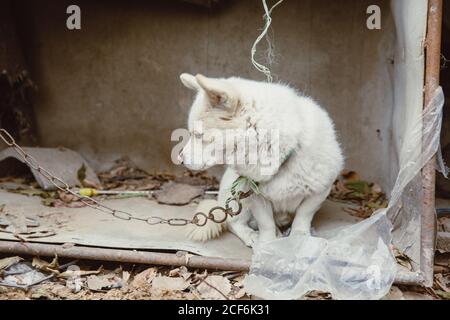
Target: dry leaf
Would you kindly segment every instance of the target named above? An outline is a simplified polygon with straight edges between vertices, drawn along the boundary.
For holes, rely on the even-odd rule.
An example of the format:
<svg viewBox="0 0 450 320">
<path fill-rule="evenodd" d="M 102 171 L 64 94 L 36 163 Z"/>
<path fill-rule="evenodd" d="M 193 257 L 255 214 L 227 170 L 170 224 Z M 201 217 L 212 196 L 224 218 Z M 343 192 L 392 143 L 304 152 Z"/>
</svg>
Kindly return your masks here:
<svg viewBox="0 0 450 320">
<path fill-rule="evenodd" d="M 46 299 L 50 300 L 52 297 L 50 292 L 45 288 L 41 287 L 36 287 L 38 288 L 33 288 L 31 292 L 31 299 Z"/>
<path fill-rule="evenodd" d="M 214 275 L 210 275 L 200 283 L 197 287 L 197 289 L 203 299 L 218 299 L 222 300 L 227 298 L 231 291 L 231 286 L 230 281 L 226 278 L 222 276 Z"/>
<path fill-rule="evenodd" d="M 436 290 L 435 293 L 440 297 L 446 300 L 450 300 L 450 292 L 440 291 L 442 290 Z"/>
<path fill-rule="evenodd" d="M 157 269 L 155 268 L 150 268 L 143 271 L 135 276 L 131 283 L 131 286 L 135 288 L 147 288 L 156 276 L 157 274 Z"/>
<path fill-rule="evenodd" d="M 53 260 L 50 263 L 37 257 L 34 257 L 32 261 L 32 266 L 37 269 L 42 271 L 49 272 L 56 274 L 59 274 L 59 267 L 58 258 L 56 255 Z"/>
<path fill-rule="evenodd" d="M 108 289 L 112 288 L 115 284 L 115 282 L 107 276 L 100 276 L 92 275 L 87 277 L 87 285 L 90 290 L 98 291 L 104 289 Z"/>
<path fill-rule="evenodd" d="M 245 296 L 246 294 L 246 292 L 244 288 L 240 288 L 239 290 L 234 296 L 235 299 L 239 299 Z"/>
<path fill-rule="evenodd" d="M 413 267 L 412 268 L 411 260 L 408 256 L 403 253 L 398 249 L 394 247 L 393 252 L 396 259 L 397 263 L 411 271 L 412 271 Z"/>
<path fill-rule="evenodd" d="M 153 195 L 158 202 L 158 203 L 172 205 L 185 205 L 190 203 L 194 199 L 202 195 L 204 191 L 202 187 L 194 186 L 185 184 L 181 184 L 172 182 L 168 182 L 162 186 L 161 190 L 153 193 Z"/>
<path fill-rule="evenodd" d="M 154 292 L 159 293 L 169 291 L 182 291 L 186 289 L 190 284 L 189 282 L 184 279 L 180 277 L 174 277 L 158 276 L 153 279 L 151 287 L 153 293 Z"/>
<path fill-rule="evenodd" d="M 83 187 L 89 188 L 102 189 L 102 186 L 98 183 L 95 182 L 88 179 L 84 179 L 83 183 Z"/>
<path fill-rule="evenodd" d="M 12 257 L 5 258 L 0 260 L 0 270 L 2 270 L 6 269 L 15 264 L 23 260 L 23 258 L 16 256 Z"/>
<path fill-rule="evenodd" d="M 449 276 L 445 276 L 442 274 L 435 274 L 434 278 L 435 282 L 435 283 L 442 291 L 450 293 L 450 274 Z"/>
<path fill-rule="evenodd" d="M 57 284 L 52 284 L 51 293 L 59 297 L 64 299 L 69 298 L 72 296 L 72 291 L 67 287 L 63 285 L 59 284 L 55 283 Z"/>
<path fill-rule="evenodd" d="M 74 195 L 60 191 L 58 191 L 58 193 L 59 199 L 66 203 L 70 203 L 78 200 L 78 199 L 79 198 Z"/>
<path fill-rule="evenodd" d="M 314 299 L 315 300 L 327 300 L 331 299 L 331 294 L 326 292 L 319 291 L 313 290 L 304 295 L 303 299 L 308 300 Z"/>
<path fill-rule="evenodd" d="M 126 271 L 122 271 L 122 284 L 125 285 L 127 284 L 129 280 L 131 275 L 130 273 Z"/>
<path fill-rule="evenodd" d="M 177 277 L 175 276 L 181 277 L 186 280 L 187 280 L 191 277 L 192 273 L 188 271 L 188 270 L 185 266 L 181 266 L 181 267 L 174 269 L 169 272 L 169 276 L 172 277 Z"/>
<path fill-rule="evenodd" d="M 366 195 L 370 193 L 370 189 L 371 190 L 368 182 L 360 180 L 352 180 L 344 182 L 345 187 L 350 190 L 355 192 L 355 196 Z"/>
<path fill-rule="evenodd" d="M 77 277 L 81 277 L 86 276 L 99 274 L 103 269 L 101 266 L 98 270 L 91 271 L 87 271 L 71 269 L 70 268 L 63 272 L 58 275 L 59 278 L 63 278 L 68 279 Z"/>
<path fill-rule="evenodd" d="M 240 287 L 240 288 L 244 287 L 244 282 L 246 275 L 241 275 L 239 276 L 234 279 L 233 278 L 234 284 L 234 286 Z"/>
</svg>

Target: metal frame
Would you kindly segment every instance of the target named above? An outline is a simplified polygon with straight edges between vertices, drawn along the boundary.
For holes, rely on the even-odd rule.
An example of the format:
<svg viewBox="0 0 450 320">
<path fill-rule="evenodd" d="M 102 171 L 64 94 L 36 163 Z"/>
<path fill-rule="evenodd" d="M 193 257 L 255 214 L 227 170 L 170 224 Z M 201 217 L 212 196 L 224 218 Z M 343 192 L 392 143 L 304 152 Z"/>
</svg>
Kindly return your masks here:
<svg viewBox="0 0 450 320">
<path fill-rule="evenodd" d="M 423 188 L 423 204 L 421 220 L 421 253 L 420 266 L 421 284 L 428 287 L 433 286 L 433 275 L 434 257 L 436 238 L 436 222 L 435 199 L 436 159 L 434 156 L 422 170 Z M 442 0 L 428 0 L 428 24 L 425 48 L 426 52 L 425 83 L 425 92 L 424 107 L 428 105 L 432 95 L 439 85 L 441 53 L 442 15 L 442 10 L 443 4 Z"/>
<path fill-rule="evenodd" d="M 396 277 L 395 282 L 399 284 L 414 285 L 422 285 L 430 288 L 433 284 L 434 257 L 437 231 L 437 222 L 435 206 L 435 201 L 436 157 L 433 157 L 424 167 L 421 172 L 422 178 L 423 200 L 422 207 L 420 233 L 420 270 L 416 272 L 399 271 Z M 424 47 L 426 56 L 425 69 L 424 108 L 428 105 L 433 94 L 439 85 L 441 53 L 442 16 L 443 4 L 443 0 L 428 0 L 427 31 Z"/>
</svg>

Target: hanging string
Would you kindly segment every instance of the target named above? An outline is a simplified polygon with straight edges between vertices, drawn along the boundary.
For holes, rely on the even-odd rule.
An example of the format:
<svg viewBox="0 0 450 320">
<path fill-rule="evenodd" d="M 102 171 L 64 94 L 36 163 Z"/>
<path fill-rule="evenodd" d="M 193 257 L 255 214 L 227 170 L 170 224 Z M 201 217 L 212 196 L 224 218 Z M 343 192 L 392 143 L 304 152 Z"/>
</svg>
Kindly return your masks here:
<svg viewBox="0 0 450 320">
<path fill-rule="evenodd" d="M 272 82 L 273 78 L 270 69 L 266 66 L 256 61 L 255 57 L 256 51 L 257 46 L 262 39 L 267 36 L 267 32 L 269 31 L 270 26 L 272 22 L 271 14 L 274 9 L 285 0 L 280 0 L 276 3 L 269 9 L 266 0 L 262 0 L 263 5 L 265 13 L 263 17 L 265 24 L 263 29 L 261 33 L 255 41 L 252 47 L 251 52 L 251 60 L 253 65 L 259 72 L 264 73 L 267 79 L 267 82 Z M 271 44 L 269 39 L 266 40 L 269 42 L 268 50 L 269 64 L 271 64 L 272 57 L 273 55 L 272 50 L 273 46 Z"/>
</svg>

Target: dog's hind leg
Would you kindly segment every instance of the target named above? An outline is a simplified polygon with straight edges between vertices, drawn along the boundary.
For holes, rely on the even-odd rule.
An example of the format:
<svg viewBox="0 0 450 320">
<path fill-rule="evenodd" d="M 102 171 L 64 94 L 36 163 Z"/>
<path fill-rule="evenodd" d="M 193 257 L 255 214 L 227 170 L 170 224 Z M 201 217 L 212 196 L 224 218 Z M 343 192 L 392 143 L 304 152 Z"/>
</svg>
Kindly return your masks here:
<svg viewBox="0 0 450 320">
<path fill-rule="evenodd" d="M 315 214 L 319 209 L 327 197 L 331 189 L 330 188 L 325 191 L 305 198 L 296 210 L 296 215 L 292 224 L 290 235 L 311 235 L 311 223 L 313 218 Z"/>
</svg>

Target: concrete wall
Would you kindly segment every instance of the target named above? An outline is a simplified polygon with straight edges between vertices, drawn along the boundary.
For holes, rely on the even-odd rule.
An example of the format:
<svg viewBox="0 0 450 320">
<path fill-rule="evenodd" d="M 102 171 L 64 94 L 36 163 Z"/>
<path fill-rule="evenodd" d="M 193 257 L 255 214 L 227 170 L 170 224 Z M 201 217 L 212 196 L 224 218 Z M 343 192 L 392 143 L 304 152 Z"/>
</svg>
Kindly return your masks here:
<svg viewBox="0 0 450 320">
<path fill-rule="evenodd" d="M 77 150 L 97 164 L 126 154 L 147 169 L 174 169 L 170 161 L 171 142 L 170 137 L 172 130 L 184 126 L 193 94 L 179 83 L 178 77 L 181 72 L 201 73 L 212 76 L 239 76 L 264 80 L 263 76 L 255 71 L 250 62 L 250 48 L 262 25 L 262 9 L 260 0 L 231 1 L 221 9 L 211 11 L 173 0 L 143 1 L 76 0 L 82 11 L 82 31 L 70 31 L 65 28 L 65 8 L 74 1 L 49 0 L 29 1 L 20 0 L 15 3 L 27 58 L 33 76 L 40 88 L 36 98 L 36 110 L 40 143 L 44 146 L 65 146 Z M 288 0 L 275 10 L 273 24 L 276 60 L 273 70 L 280 81 L 289 83 L 317 99 L 331 114 L 335 121 L 347 158 L 347 167 L 359 171 L 368 179 L 383 182 L 389 173 L 390 120 L 393 105 L 391 72 L 395 34 L 389 8 L 389 1 L 371 0 Z M 366 28 L 366 7 L 371 4 L 379 4 L 382 10 L 382 30 L 371 31 Z"/>
</svg>

